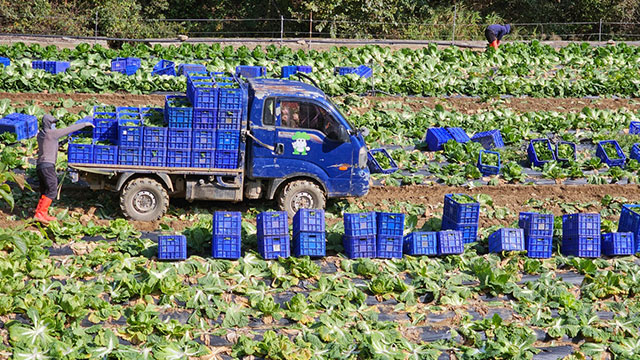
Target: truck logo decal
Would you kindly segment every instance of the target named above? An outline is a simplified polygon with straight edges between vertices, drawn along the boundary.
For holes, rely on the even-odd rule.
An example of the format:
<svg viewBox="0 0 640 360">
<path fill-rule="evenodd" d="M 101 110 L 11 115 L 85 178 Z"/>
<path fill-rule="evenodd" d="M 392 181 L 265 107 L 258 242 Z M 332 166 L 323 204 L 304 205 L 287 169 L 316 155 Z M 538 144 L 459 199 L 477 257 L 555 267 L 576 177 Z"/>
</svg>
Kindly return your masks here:
<svg viewBox="0 0 640 360">
<path fill-rule="evenodd" d="M 311 148 L 307 146 L 307 142 L 310 138 L 309 134 L 302 132 L 297 132 L 290 139 L 294 140 L 292 143 L 293 151 L 293 155 L 307 155 L 307 151 Z"/>
</svg>

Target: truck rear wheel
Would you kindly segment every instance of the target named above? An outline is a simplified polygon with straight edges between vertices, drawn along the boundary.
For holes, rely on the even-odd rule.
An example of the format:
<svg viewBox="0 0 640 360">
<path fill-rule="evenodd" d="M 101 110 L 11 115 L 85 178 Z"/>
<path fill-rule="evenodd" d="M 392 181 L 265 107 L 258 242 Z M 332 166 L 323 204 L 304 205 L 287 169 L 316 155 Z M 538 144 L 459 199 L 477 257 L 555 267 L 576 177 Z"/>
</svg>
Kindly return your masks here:
<svg viewBox="0 0 640 360">
<path fill-rule="evenodd" d="M 310 181 L 302 180 L 298 180 L 290 183 L 283 187 L 278 197 L 279 208 L 283 211 L 287 211 L 290 218 L 292 218 L 299 209 L 304 208 L 324 209 L 326 202 L 324 193 L 318 185 Z"/>
<path fill-rule="evenodd" d="M 137 178 L 127 183 L 121 192 L 120 201 L 120 206 L 125 216 L 130 219 L 141 221 L 154 221 L 159 219 L 166 213 L 169 203 L 169 198 L 167 193 L 163 186 L 155 180 L 147 178 Z"/>
</svg>

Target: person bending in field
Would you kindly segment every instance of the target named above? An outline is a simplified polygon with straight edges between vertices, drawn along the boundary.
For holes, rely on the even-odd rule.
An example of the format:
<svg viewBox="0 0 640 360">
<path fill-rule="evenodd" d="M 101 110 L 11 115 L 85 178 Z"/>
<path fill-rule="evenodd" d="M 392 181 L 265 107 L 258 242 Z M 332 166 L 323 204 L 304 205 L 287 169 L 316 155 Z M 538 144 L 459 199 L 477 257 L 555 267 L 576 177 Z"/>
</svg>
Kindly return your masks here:
<svg viewBox="0 0 640 360">
<path fill-rule="evenodd" d="M 509 34 L 511 30 L 511 24 L 502 25 L 498 24 L 494 24 L 488 26 L 485 31 L 485 36 L 488 42 L 490 47 L 492 47 L 497 50 L 504 35 Z"/>
<path fill-rule="evenodd" d="M 36 170 L 40 185 L 40 190 L 41 196 L 34 215 L 35 220 L 46 225 L 57 218 L 48 215 L 49 206 L 57 195 L 58 180 L 55 168 L 59 144 L 59 139 L 83 128 L 89 126 L 94 127 L 93 123 L 89 122 L 81 122 L 62 129 L 56 129 L 55 126 L 57 119 L 50 115 L 45 115 L 42 122 L 42 126 L 37 135 L 38 151 L 38 156 Z"/>
</svg>

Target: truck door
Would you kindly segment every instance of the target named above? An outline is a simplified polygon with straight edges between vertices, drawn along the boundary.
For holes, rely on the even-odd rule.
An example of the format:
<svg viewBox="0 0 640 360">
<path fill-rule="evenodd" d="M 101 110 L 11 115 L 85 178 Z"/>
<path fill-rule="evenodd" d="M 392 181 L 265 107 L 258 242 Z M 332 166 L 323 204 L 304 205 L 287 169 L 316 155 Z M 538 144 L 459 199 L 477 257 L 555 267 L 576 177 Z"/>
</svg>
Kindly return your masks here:
<svg viewBox="0 0 640 360">
<path fill-rule="evenodd" d="M 282 98 L 273 100 L 273 138 L 263 131 L 261 141 L 266 142 L 273 146 L 273 152 L 269 151 L 268 158 L 265 147 L 254 142 L 253 149 L 254 153 L 253 176 L 258 177 L 286 177 L 294 173 L 301 173 L 313 174 L 324 180 L 330 193 L 337 195 L 342 194 L 348 194 L 350 187 L 351 175 L 354 156 L 350 137 L 345 127 L 336 120 L 335 116 L 319 103 L 311 100 L 291 99 Z M 263 120 L 270 121 L 263 114 Z M 267 99 L 265 106 L 270 105 Z M 264 114 L 269 113 L 265 110 Z"/>
</svg>

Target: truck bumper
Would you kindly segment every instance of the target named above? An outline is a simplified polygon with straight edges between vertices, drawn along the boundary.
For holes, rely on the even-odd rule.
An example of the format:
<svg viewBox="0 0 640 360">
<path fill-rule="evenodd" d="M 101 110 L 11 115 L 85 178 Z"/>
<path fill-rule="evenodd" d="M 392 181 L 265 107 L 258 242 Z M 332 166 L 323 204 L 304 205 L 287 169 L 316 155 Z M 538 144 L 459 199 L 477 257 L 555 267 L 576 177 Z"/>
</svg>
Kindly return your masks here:
<svg viewBox="0 0 640 360">
<path fill-rule="evenodd" d="M 353 174 L 351 190 L 351 196 L 364 196 L 368 193 L 370 186 L 371 181 L 370 177 L 370 173 L 368 169 L 356 169 Z"/>
</svg>

